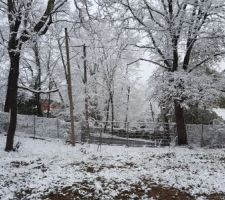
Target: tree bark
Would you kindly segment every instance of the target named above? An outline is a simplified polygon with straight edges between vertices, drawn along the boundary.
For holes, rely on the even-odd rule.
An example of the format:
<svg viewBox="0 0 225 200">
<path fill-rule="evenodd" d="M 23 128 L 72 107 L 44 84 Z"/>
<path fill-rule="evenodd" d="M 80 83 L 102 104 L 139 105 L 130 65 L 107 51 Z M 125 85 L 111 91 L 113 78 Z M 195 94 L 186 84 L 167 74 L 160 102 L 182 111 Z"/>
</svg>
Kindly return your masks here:
<svg viewBox="0 0 225 200">
<path fill-rule="evenodd" d="M 104 128 L 104 134 L 106 132 L 109 118 L 109 114 L 110 104 L 110 100 L 109 98 L 106 102 L 107 106 L 106 104 L 106 118 Z"/>
<path fill-rule="evenodd" d="M 41 106 L 41 102 L 39 101 L 41 101 L 40 97 L 40 93 L 36 93 L 35 95 L 35 99 L 37 110 L 37 116 L 42 117 L 43 117 L 42 109 Z"/>
<path fill-rule="evenodd" d="M 89 140 L 90 139 L 90 135 L 89 118 L 89 100 L 87 84 L 88 79 L 87 78 L 87 59 L 86 46 L 84 43 L 83 47 L 83 51 L 84 67 L 84 80 L 83 78 L 84 85 L 85 101 L 85 136 L 86 140 Z"/>
<path fill-rule="evenodd" d="M 126 109 L 125 120 L 124 127 L 127 131 L 128 127 L 128 118 L 129 108 L 130 94 L 130 87 L 128 87 L 127 90 L 127 100 L 126 104 L 127 102 Z"/>
<path fill-rule="evenodd" d="M 177 129 L 178 139 L 178 145 L 186 145 L 188 144 L 187 139 L 186 127 L 185 125 L 183 109 L 181 106 L 180 102 L 178 101 L 176 101 L 174 102 L 175 106 L 175 117 Z"/>
<path fill-rule="evenodd" d="M 12 100 L 13 102 L 12 95 L 14 91 L 15 91 L 14 86 L 16 79 L 15 79 L 17 75 L 16 73 L 19 73 L 19 66 L 20 54 L 16 53 L 14 57 L 14 53 L 10 52 L 12 53 L 9 53 L 10 61 L 10 70 L 8 78 L 8 84 L 6 97 L 4 109 L 4 112 L 10 112 L 11 106 Z M 18 82 L 18 78 L 17 76 L 17 80 Z"/>
<path fill-rule="evenodd" d="M 153 110 L 153 107 L 151 102 L 149 102 L 150 109 L 150 113 L 152 118 L 153 123 L 155 120 L 155 116 L 154 118 L 155 114 Z"/>
<path fill-rule="evenodd" d="M 67 82 L 68 93 L 70 108 L 70 112 L 71 128 L 70 141 L 72 146 L 75 146 L 75 125 L 74 108 L 73 98 L 72 87 L 71 69 L 70 63 L 69 42 L 69 38 L 67 30 L 67 28 L 65 28 L 65 32 L 66 50 L 67 66 L 67 70 L 66 74 L 67 74 L 66 78 Z"/>
<path fill-rule="evenodd" d="M 34 89 L 40 91 L 41 89 L 41 74 L 42 74 L 40 58 L 39 53 L 39 49 L 37 44 L 36 41 L 34 46 L 33 49 L 35 56 L 35 62 L 38 69 L 38 74 L 35 81 L 35 85 Z M 39 93 L 34 94 L 35 97 L 35 101 L 37 109 L 37 116 L 42 117 L 43 117 L 43 115 L 41 107 L 41 94 Z"/>
<path fill-rule="evenodd" d="M 10 110 L 10 93 L 8 89 L 7 90 L 7 91 L 5 103 L 4 108 L 4 112 L 9 112 Z M 9 80 L 8 85 L 11 85 L 10 81 Z"/>
<path fill-rule="evenodd" d="M 8 99 L 6 107 L 9 112 L 10 109 L 10 119 L 9 128 L 7 132 L 7 137 L 5 151 L 11 151 L 13 150 L 13 146 L 14 138 L 17 122 L 17 101 L 18 85 L 19 69 L 20 53 L 9 52 L 10 62 L 10 67 L 8 87 L 7 93 Z M 10 102 L 9 100 L 10 98 Z"/>
<path fill-rule="evenodd" d="M 114 93 L 110 92 L 110 96 L 111 108 L 111 134 L 114 134 L 114 103 L 113 94 Z"/>
<path fill-rule="evenodd" d="M 48 102 L 47 113 L 47 118 L 51 117 L 50 116 L 51 102 L 51 95 L 49 92 L 47 102 Z"/>
</svg>

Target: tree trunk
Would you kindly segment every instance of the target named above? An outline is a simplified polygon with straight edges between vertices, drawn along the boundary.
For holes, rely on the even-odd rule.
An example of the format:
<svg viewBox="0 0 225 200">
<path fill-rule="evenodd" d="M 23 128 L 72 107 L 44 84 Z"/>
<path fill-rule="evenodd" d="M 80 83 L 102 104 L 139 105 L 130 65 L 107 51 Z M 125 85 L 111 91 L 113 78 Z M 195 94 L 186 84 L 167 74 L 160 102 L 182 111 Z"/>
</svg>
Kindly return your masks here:
<svg viewBox="0 0 225 200">
<path fill-rule="evenodd" d="M 85 132 L 86 137 L 89 141 L 90 137 L 90 133 L 89 120 L 89 103 L 88 98 L 87 87 L 85 84 L 85 125 L 86 123 L 85 128 L 86 129 Z"/>
<path fill-rule="evenodd" d="M 4 112 L 9 112 L 10 108 L 10 92 L 8 88 L 7 91 L 5 103 L 4 108 Z M 10 82 L 12 81 L 8 81 L 8 85 L 12 85 L 11 84 Z M 9 77 L 8 80 L 11 80 Z"/>
<path fill-rule="evenodd" d="M 155 114 L 153 110 L 153 107 L 151 102 L 149 102 L 150 110 L 151 117 L 153 122 L 156 120 L 154 118 Z"/>
<path fill-rule="evenodd" d="M 179 101 L 176 101 L 174 102 L 175 106 L 175 116 L 177 129 L 178 141 L 178 145 L 187 145 L 187 137 L 186 128 L 184 120 L 183 108 L 182 108 L 180 103 Z"/>
<path fill-rule="evenodd" d="M 111 99 L 107 100 L 106 105 L 107 103 L 106 110 L 106 118 L 104 128 L 104 134 L 106 132 L 109 118 L 109 114 L 110 104 L 110 100 Z"/>
<path fill-rule="evenodd" d="M 52 78 L 50 70 L 50 64 L 49 66 L 50 61 L 49 60 L 47 65 L 48 75 L 49 81 L 48 85 L 48 89 L 51 90 L 52 88 Z M 51 102 L 51 93 L 49 93 L 48 96 L 48 105 L 47 114 L 47 118 L 51 117 L 50 116 Z M 50 58 L 50 55 L 49 56 Z"/>
<path fill-rule="evenodd" d="M 51 117 L 50 116 L 51 100 L 51 94 L 49 92 L 48 97 L 48 101 L 47 114 L 47 118 Z"/>
<path fill-rule="evenodd" d="M 35 102 L 37 110 L 36 111 L 37 116 L 42 117 L 43 117 L 43 115 L 41 105 L 41 97 L 40 93 L 34 93 Z M 35 90 L 39 90 L 40 92 L 41 88 L 40 74 L 39 74 L 34 86 L 34 88 Z"/>
<path fill-rule="evenodd" d="M 6 98 L 4 108 L 4 112 L 9 112 L 11 108 L 11 104 L 13 100 L 12 97 L 12 95 L 15 90 L 15 85 L 14 87 L 16 79 L 18 82 L 18 77 L 15 79 L 17 75 L 16 73 L 19 73 L 17 68 L 19 68 L 19 62 L 20 56 L 15 55 L 15 57 L 13 53 L 12 53 L 9 55 L 10 59 L 10 70 L 8 78 L 8 84 Z M 17 60 L 18 58 L 18 62 Z M 16 86 L 17 88 L 17 85 Z"/>
<path fill-rule="evenodd" d="M 126 104 L 127 102 L 126 109 L 125 120 L 124 127 L 127 131 L 128 127 L 128 118 L 129 108 L 130 94 L 130 87 L 128 87 L 127 90 L 127 100 Z"/>
<path fill-rule="evenodd" d="M 9 112 L 10 109 L 10 119 L 9 128 L 7 134 L 7 139 L 6 144 L 5 151 L 11 151 L 13 150 L 13 146 L 14 138 L 17 122 L 17 99 L 18 85 L 19 69 L 20 53 L 9 52 L 10 62 L 10 70 L 8 79 L 8 83 L 7 96 L 5 110 L 7 110 Z"/>
<path fill-rule="evenodd" d="M 69 42 L 69 38 L 67 30 L 67 28 L 65 28 L 65 32 L 66 50 L 67 66 L 67 70 L 66 74 L 67 74 L 66 78 L 67 82 L 68 93 L 70 108 L 70 112 L 71 128 L 70 141 L 73 147 L 74 145 L 75 147 L 75 124 L 74 107 L 73 99 L 72 86 L 71 69 L 70 63 Z"/>
<path fill-rule="evenodd" d="M 35 93 L 35 98 L 37 110 L 37 114 L 36 112 L 37 116 L 42 117 L 43 117 L 42 108 L 41 109 L 40 95 L 38 92 L 36 95 Z"/>
<path fill-rule="evenodd" d="M 41 76 L 42 74 L 41 65 L 39 53 L 39 49 L 37 44 L 35 41 L 35 44 L 33 48 L 33 49 L 35 56 L 35 62 L 38 69 L 38 74 L 35 82 L 35 86 L 34 88 L 35 90 L 39 90 L 40 92 L 41 88 Z M 37 109 L 37 116 L 42 117 L 43 117 L 43 115 L 41 107 L 41 97 L 40 93 L 33 94 L 35 95 L 35 101 Z"/>
<path fill-rule="evenodd" d="M 114 105 L 113 94 L 114 93 L 110 92 L 110 96 L 111 108 L 111 134 L 114 134 Z"/>
<path fill-rule="evenodd" d="M 89 120 L 89 100 L 87 84 L 88 79 L 87 76 L 87 61 L 86 59 L 87 55 L 86 50 L 86 46 L 84 43 L 83 47 L 83 51 L 84 67 L 84 80 L 83 78 L 84 85 L 85 101 L 85 136 L 86 140 L 89 140 L 90 139 L 90 135 Z"/>
</svg>

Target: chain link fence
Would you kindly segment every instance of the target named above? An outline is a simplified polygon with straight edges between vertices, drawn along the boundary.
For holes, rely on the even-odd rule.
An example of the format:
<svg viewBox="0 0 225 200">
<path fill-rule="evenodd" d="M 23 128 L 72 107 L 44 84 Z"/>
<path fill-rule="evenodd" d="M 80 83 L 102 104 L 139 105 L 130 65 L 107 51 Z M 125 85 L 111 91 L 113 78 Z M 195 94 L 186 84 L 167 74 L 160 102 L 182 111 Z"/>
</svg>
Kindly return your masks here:
<svg viewBox="0 0 225 200">
<path fill-rule="evenodd" d="M 175 124 L 161 123 L 155 123 L 133 122 L 126 122 L 128 123 L 120 122 L 112 122 L 97 122 L 89 128 L 89 137 L 81 137 L 83 142 L 87 142 L 99 144 L 118 145 L 123 145 L 136 147 L 141 146 L 153 147 L 154 146 L 169 146 L 174 140 L 176 136 Z M 86 134 L 87 131 L 84 127 L 81 131 L 81 135 Z"/>
<path fill-rule="evenodd" d="M 225 124 L 214 124 L 210 125 L 196 124 L 190 124 L 186 125 L 188 139 L 188 143 L 191 145 L 194 145 L 202 147 L 206 146 L 211 147 L 218 147 L 220 148 L 225 147 Z"/>
<path fill-rule="evenodd" d="M 149 147 L 162 146 L 166 146 L 175 145 L 177 142 L 177 131 L 175 123 L 171 123 L 133 122 L 124 123 L 124 122 L 99 122 L 89 128 L 89 138 L 83 138 L 81 142 L 87 142 L 99 144 L 117 145 L 138 146 L 145 146 Z M 186 128 L 188 141 L 188 144 L 192 146 L 205 147 L 215 147 L 220 148 L 225 147 L 225 124 L 214 124 L 210 125 L 196 124 L 186 124 Z M 87 133 L 84 127 L 81 131 L 81 135 Z"/>
<path fill-rule="evenodd" d="M 39 117 L 31 115 L 18 115 L 17 124 L 17 132 L 21 132 L 28 135 L 30 137 L 39 138 L 37 137 L 46 138 L 65 138 L 68 134 L 70 127 L 69 123 L 66 123 L 65 121 L 55 118 L 49 118 Z M 9 114 L 7 113 L 0 112 L 0 133 L 3 133 L 7 131 L 9 123 Z"/>
<path fill-rule="evenodd" d="M 90 143 L 112 145 L 123 145 L 136 147 L 141 146 L 153 147 L 158 146 L 168 146 L 172 144 L 175 145 L 177 137 L 176 125 L 173 123 L 161 123 L 139 122 L 105 122 L 99 121 L 91 124 L 87 136 L 87 131 L 85 128 L 85 123 L 76 123 L 76 141 L 82 143 L 86 142 Z M 70 123 L 64 121 L 56 118 L 45 118 L 29 115 L 18 115 L 17 132 L 22 132 L 30 137 L 39 138 L 56 138 L 67 139 L 70 131 Z M 225 147 L 225 124 L 214 124 L 210 125 L 196 124 L 187 124 L 186 126 L 188 141 L 189 145 L 193 145 L 203 147 L 205 146 L 210 147 Z M 0 133 L 4 133 L 7 131 L 9 122 L 9 113 L 0 112 Z"/>
</svg>

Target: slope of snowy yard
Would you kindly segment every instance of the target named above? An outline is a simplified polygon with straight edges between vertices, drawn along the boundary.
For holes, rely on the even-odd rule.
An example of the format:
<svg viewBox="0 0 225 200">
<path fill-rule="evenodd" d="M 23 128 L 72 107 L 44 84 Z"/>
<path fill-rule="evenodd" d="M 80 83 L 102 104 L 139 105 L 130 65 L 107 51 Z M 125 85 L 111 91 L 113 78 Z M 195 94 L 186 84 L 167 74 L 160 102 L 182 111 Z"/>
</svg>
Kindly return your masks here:
<svg viewBox="0 0 225 200">
<path fill-rule="evenodd" d="M 225 195 L 225 149 L 219 149 L 215 150 L 211 149 L 165 148 L 130 148 L 115 146 L 102 146 L 100 152 L 97 145 L 78 145 L 74 147 L 69 146 L 58 140 L 35 140 L 21 136 L 15 138 L 16 142 L 20 141 L 22 144 L 18 152 L 7 153 L 3 151 L 6 137 L 0 134 L 0 199 L 4 200 L 17 199 L 54 199 L 66 200 L 73 199 L 100 199 L 104 200 L 111 199 L 214 199 L 224 199 Z"/>
</svg>

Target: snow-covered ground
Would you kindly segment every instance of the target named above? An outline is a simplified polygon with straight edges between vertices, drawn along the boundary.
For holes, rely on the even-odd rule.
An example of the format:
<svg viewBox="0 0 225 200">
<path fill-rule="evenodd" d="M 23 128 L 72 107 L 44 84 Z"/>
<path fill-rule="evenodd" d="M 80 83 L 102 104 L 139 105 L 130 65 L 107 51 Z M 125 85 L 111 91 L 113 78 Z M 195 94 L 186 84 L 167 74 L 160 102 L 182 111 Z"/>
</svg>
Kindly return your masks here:
<svg viewBox="0 0 225 200">
<path fill-rule="evenodd" d="M 20 141 L 22 144 L 18 152 L 8 153 L 4 152 L 5 137 L 0 133 L 0 200 L 21 199 L 46 199 L 48 194 L 61 193 L 69 188 L 76 192 L 80 193 L 88 199 L 119 199 L 117 196 L 125 191 L 130 191 L 135 184 L 142 189 L 144 195 L 140 198 L 133 194 L 127 199 L 151 199 L 146 195 L 151 188 L 151 183 L 165 187 L 172 188 L 176 188 L 190 194 L 195 198 L 203 199 L 210 194 L 225 194 L 225 149 L 201 149 L 175 148 L 130 148 L 114 146 L 102 146 L 100 152 L 97 145 L 78 145 L 75 147 L 68 146 L 59 140 L 46 141 L 42 140 L 35 140 L 21 136 L 14 138 L 16 142 Z M 94 191 L 94 196 L 90 197 L 89 191 Z"/>
<path fill-rule="evenodd" d="M 219 108 L 214 108 L 213 111 L 216 112 L 217 115 L 221 117 L 222 117 L 223 120 L 225 120 L 225 109 Z"/>
</svg>

